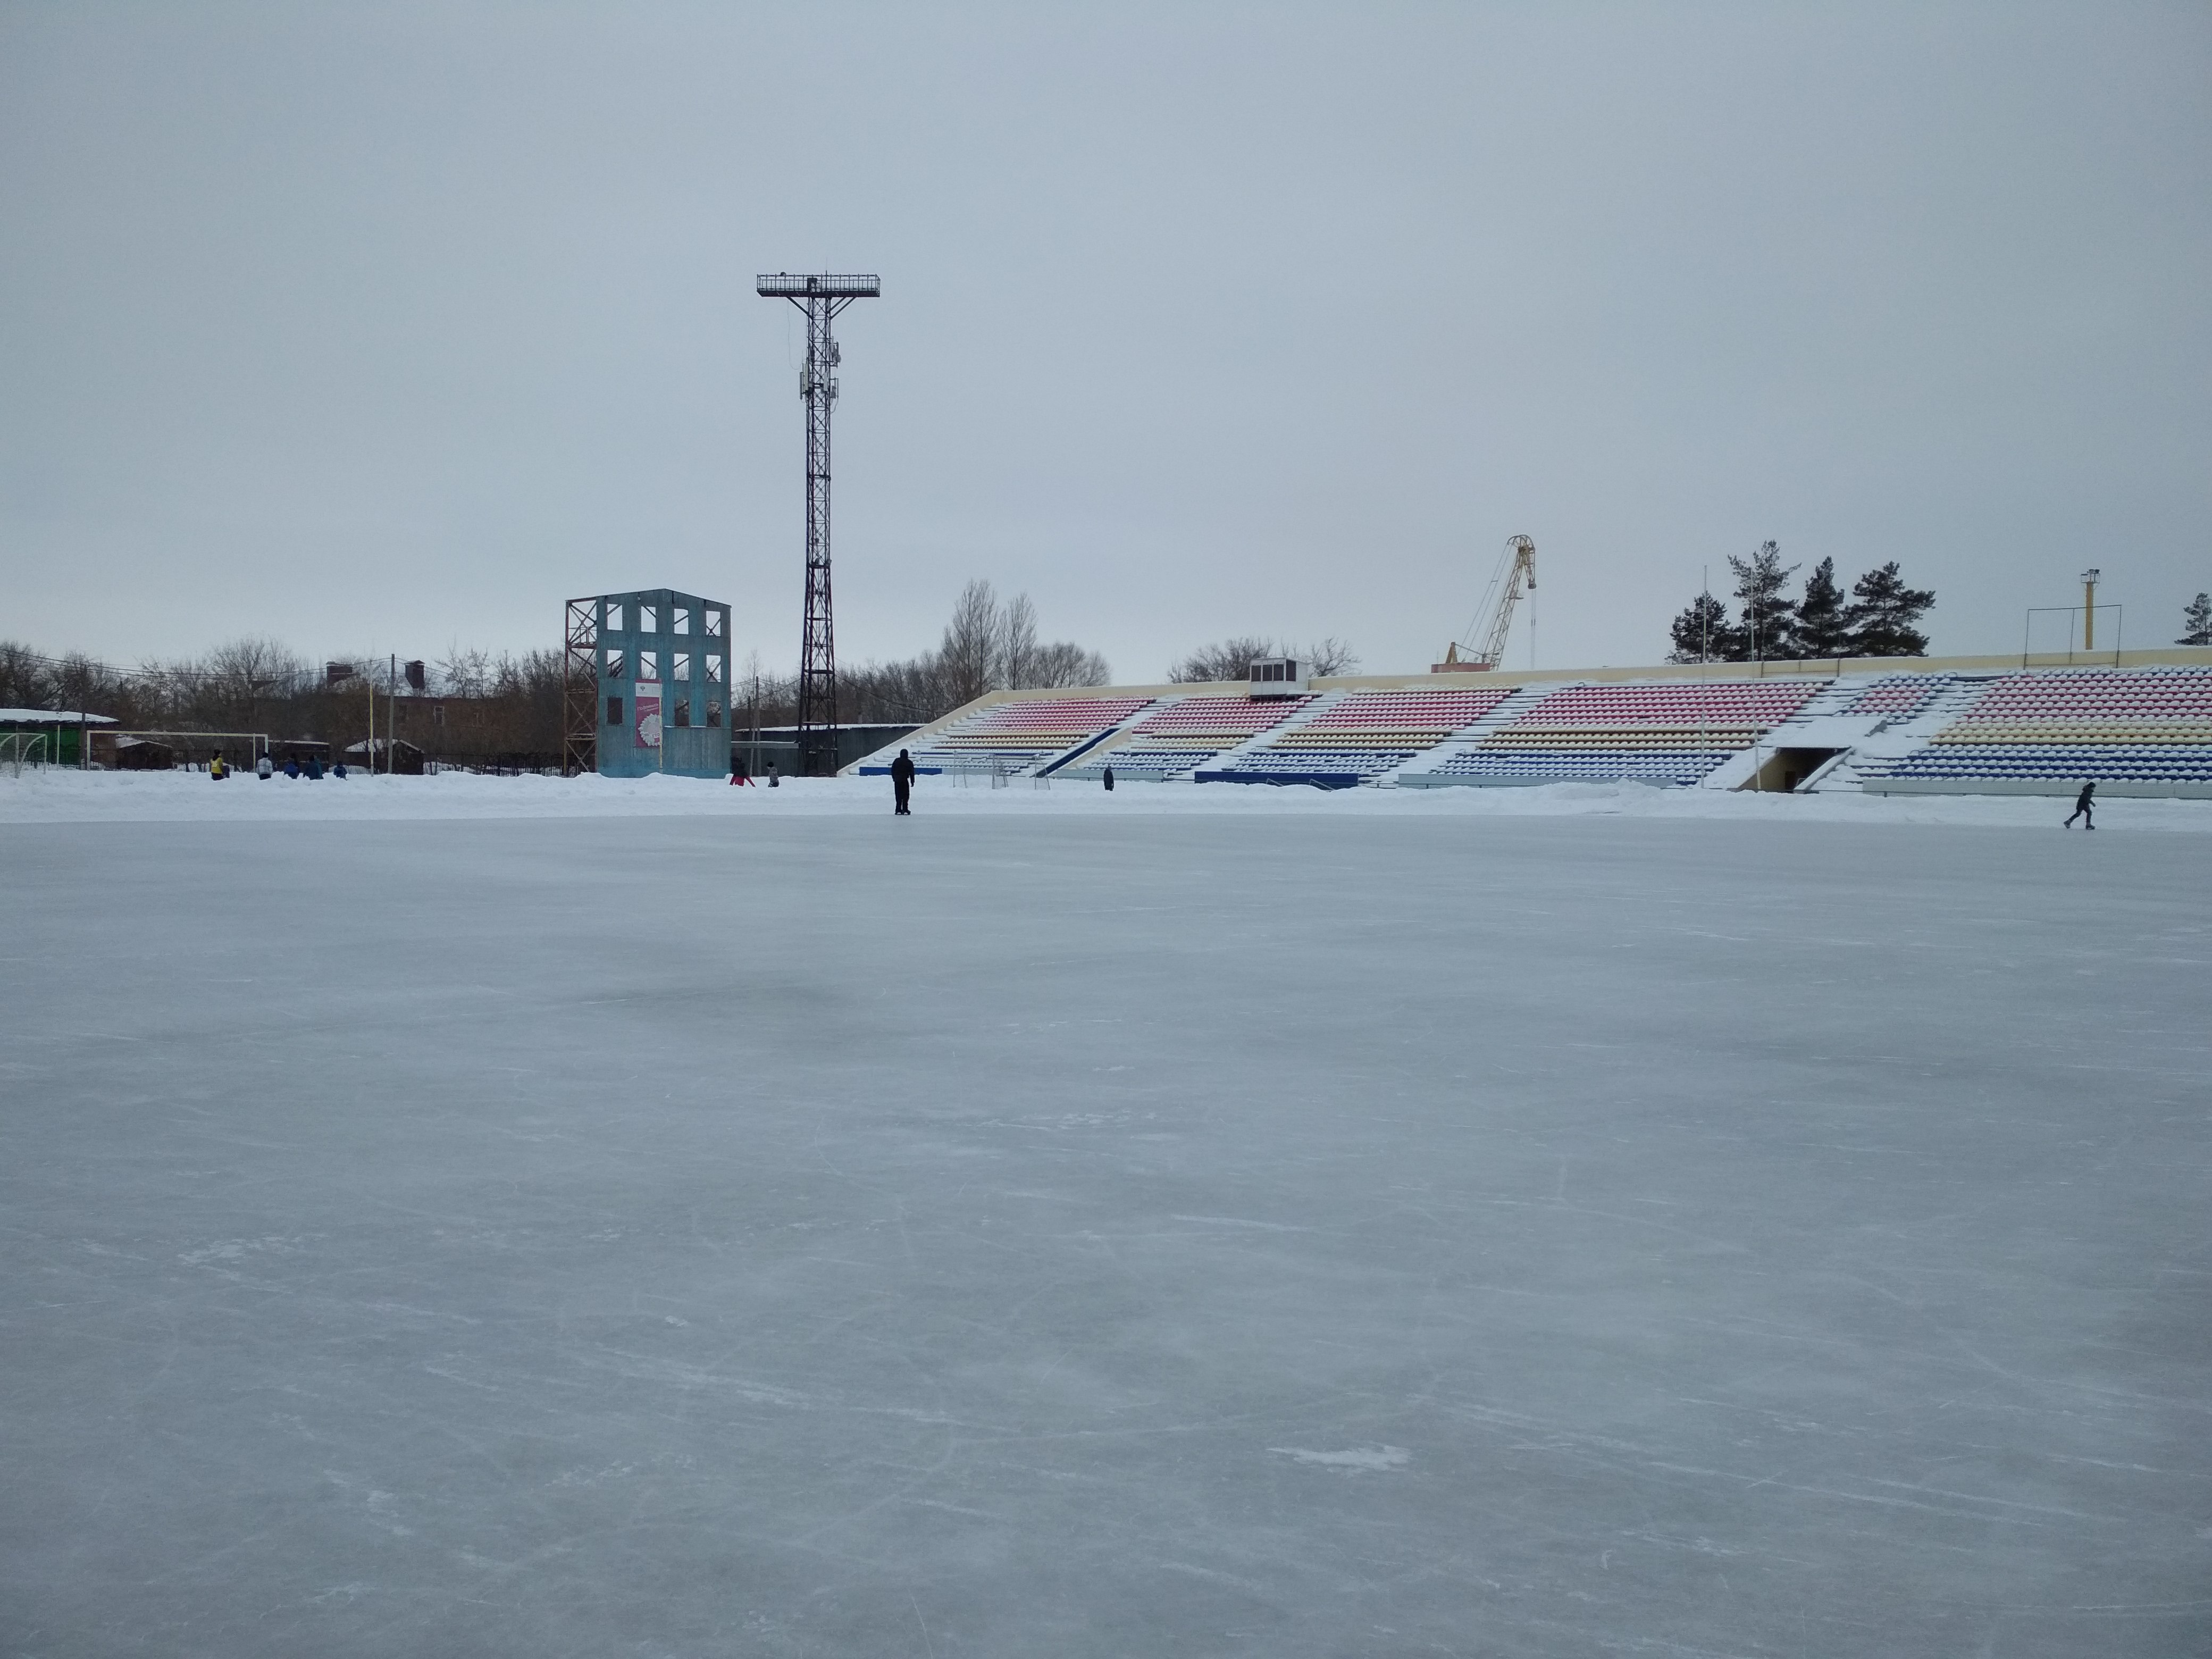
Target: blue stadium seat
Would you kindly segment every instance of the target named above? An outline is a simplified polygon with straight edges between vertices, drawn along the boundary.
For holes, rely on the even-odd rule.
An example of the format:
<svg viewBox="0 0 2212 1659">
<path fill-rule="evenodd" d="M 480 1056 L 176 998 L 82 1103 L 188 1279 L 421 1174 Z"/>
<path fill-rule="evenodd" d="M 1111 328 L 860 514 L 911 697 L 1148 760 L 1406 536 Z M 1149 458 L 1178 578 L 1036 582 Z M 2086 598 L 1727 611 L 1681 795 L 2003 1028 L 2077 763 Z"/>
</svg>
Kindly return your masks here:
<svg viewBox="0 0 2212 1659">
<path fill-rule="evenodd" d="M 1194 781 L 1280 784 L 1308 784 L 1323 787 L 1350 787 L 1402 764 L 1419 750 L 1403 748 L 1362 748 L 1341 750 L 1312 748 L 1263 750 L 1238 757 L 1227 768 L 1198 770 Z"/>
<path fill-rule="evenodd" d="M 1433 769 L 1433 775 L 1502 782 L 1630 781 L 1685 787 L 1697 782 L 1729 758 L 1733 751 L 1706 750 L 1674 750 L 1528 748 L 1517 750 L 1493 744 L 1460 750 Z"/>
</svg>

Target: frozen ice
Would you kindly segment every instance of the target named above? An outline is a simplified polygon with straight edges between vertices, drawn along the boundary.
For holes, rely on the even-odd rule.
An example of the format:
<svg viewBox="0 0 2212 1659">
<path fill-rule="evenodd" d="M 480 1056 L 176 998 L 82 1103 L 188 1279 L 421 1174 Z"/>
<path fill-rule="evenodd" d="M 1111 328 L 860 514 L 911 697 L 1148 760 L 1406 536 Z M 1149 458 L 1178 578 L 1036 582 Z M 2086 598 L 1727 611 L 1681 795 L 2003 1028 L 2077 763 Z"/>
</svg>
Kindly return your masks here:
<svg viewBox="0 0 2212 1659">
<path fill-rule="evenodd" d="M 2204 803 L 2112 802 L 2094 836 L 2056 827 L 2066 803 L 1716 798 L 1656 791 L 923 790 L 903 820 L 875 781 L 738 792 L 720 785 L 441 778 L 316 784 L 53 774 L 0 781 L 6 1048 L 0 1082 L 0 1653 L 48 1656 L 1164 1655 L 2172 1655 L 2212 1650 L 2211 843 Z"/>
</svg>

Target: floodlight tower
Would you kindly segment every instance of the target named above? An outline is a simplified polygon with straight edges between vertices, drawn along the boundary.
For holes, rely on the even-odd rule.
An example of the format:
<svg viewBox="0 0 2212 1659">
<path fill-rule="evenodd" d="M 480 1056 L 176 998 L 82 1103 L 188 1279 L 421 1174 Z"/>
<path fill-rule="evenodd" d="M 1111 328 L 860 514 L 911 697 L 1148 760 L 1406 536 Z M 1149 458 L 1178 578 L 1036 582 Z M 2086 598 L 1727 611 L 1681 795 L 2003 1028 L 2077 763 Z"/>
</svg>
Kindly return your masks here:
<svg viewBox="0 0 2212 1659">
<path fill-rule="evenodd" d="M 830 484 L 831 410 L 838 392 L 835 372 L 841 358 L 830 325 L 855 299 L 880 295 L 879 278 L 872 275 L 798 275 L 781 273 L 757 276 L 757 291 L 763 297 L 787 297 L 807 318 L 807 350 L 799 389 L 805 405 L 806 453 L 805 597 L 797 705 L 797 740 L 802 774 L 836 773 L 837 714 L 831 591 Z"/>
</svg>

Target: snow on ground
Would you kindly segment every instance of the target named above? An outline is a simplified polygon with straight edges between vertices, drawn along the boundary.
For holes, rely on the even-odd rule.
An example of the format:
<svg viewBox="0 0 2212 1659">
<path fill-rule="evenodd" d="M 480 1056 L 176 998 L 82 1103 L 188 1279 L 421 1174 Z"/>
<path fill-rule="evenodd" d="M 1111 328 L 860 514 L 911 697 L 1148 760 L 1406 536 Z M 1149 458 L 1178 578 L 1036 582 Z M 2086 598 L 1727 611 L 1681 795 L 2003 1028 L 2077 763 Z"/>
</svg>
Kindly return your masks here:
<svg viewBox="0 0 2212 1659">
<path fill-rule="evenodd" d="M 59 1656 L 785 1655 L 2165 1655 L 2212 1650 L 2212 1246 L 2206 1238 L 2212 885 L 2191 836 L 2059 834 L 2054 803 L 1970 802 L 1981 821 L 1922 823 L 1932 805 L 1585 793 L 931 790 L 898 822 L 879 789 L 404 780 L 321 786 L 56 776 L 1 792 L 0 993 L 0 1652 Z M 179 822 L 191 813 L 330 812 L 343 787 L 346 822 Z"/>
<path fill-rule="evenodd" d="M 494 777 L 449 772 L 431 776 L 258 780 L 249 775 L 216 782 L 204 774 L 80 772 L 52 768 L 0 779 L 0 822 L 307 821 L 546 817 L 772 817 L 888 813 L 890 786 L 884 778 L 803 779 L 737 789 L 719 780 Z M 1625 784 L 1563 784 L 1534 787 L 1323 790 L 1307 786 L 1130 782 L 1109 793 L 1095 783 L 1013 781 L 1006 787 L 927 776 L 915 793 L 917 813 L 1007 815 L 1290 813 L 1443 817 L 1613 816 L 1729 820 L 2050 826 L 2064 818 L 2072 800 L 2056 797 L 1872 796 L 1843 793 L 1787 797 Z M 2212 832 L 2212 801 L 2113 799 L 2098 804 L 2099 827 Z"/>
</svg>

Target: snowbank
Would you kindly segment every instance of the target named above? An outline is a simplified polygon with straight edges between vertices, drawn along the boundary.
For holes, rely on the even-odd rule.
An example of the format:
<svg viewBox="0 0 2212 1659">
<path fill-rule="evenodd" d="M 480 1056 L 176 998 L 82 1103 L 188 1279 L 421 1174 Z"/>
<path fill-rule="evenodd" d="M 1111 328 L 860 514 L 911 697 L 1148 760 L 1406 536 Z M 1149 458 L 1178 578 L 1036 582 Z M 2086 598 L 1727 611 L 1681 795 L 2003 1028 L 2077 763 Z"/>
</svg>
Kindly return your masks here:
<svg viewBox="0 0 2212 1659">
<path fill-rule="evenodd" d="M 788 780 L 778 789 L 669 776 L 641 779 L 496 777 L 448 773 L 432 776 L 258 780 L 247 774 L 217 783 L 201 773 L 88 772 L 48 769 L 0 779 L 0 823 L 412 820 L 863 815 L 890 812 L 890 786 L 882 779 Z M 1692 819 L 2053 827 L 2069 803 L 2039 798 L 1863 796 L 1846 793 L 1781 797 L 1623 784 L 1563 784 L 1526 788 L 1363 789 L 1327 791 L 1304 787 L 1128 782 L 1110 793 L 1093 784 L 1063 781 L 1042 788 L 1024 779 L 1000 788 L 926 777 L 915 792 L 917 813 L 994 815 L 1277 813 L 1442 817 L 1627 816 Z M 2099 805 L 2100 828 L 2212 832 L 2212 802 L 2116 799 Z"/>
</svg>

